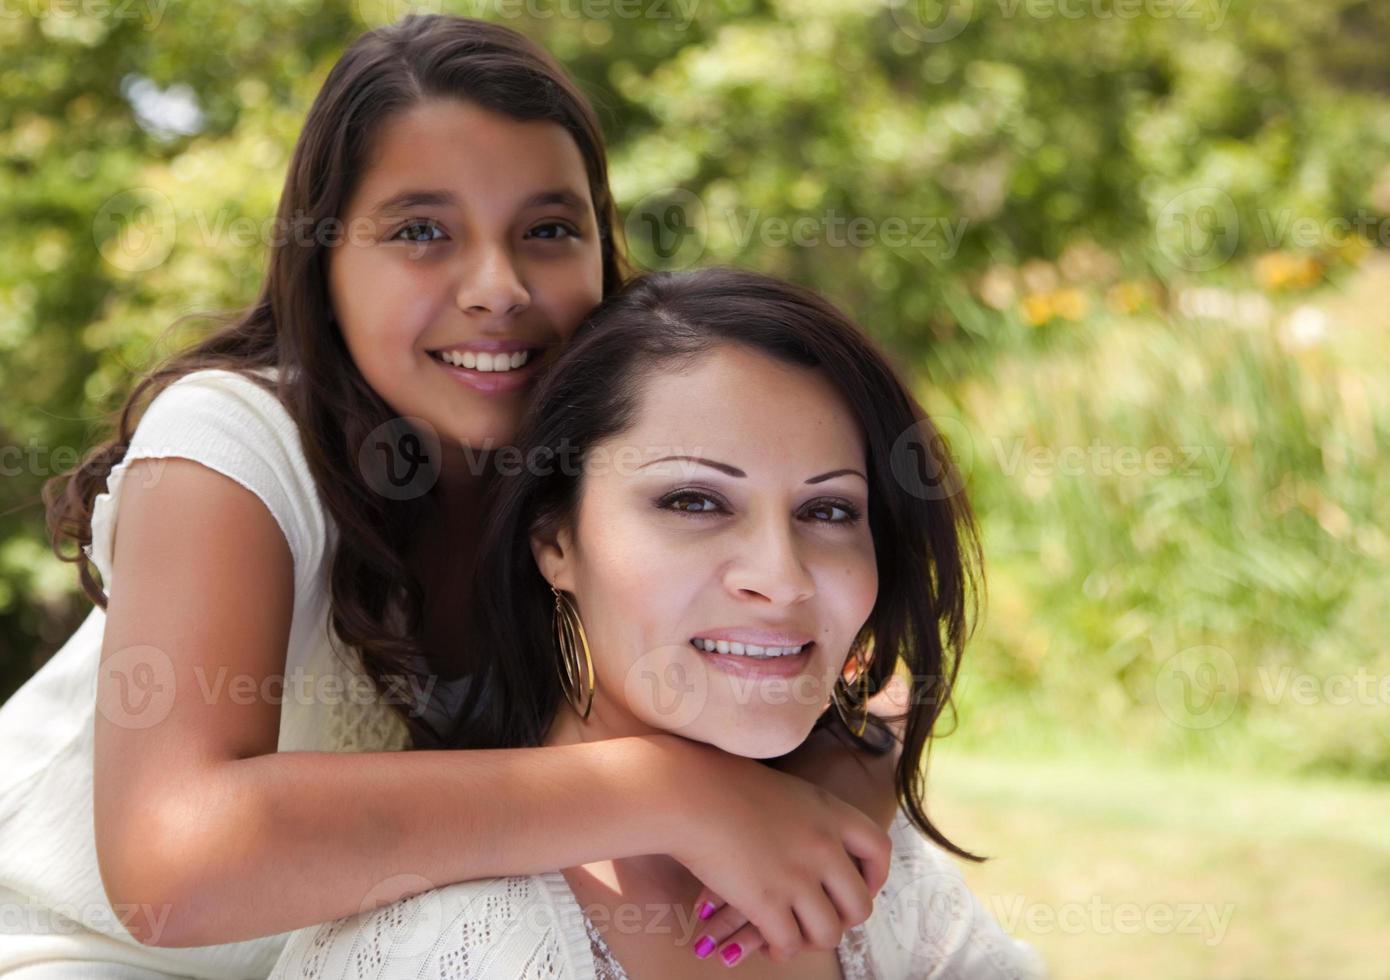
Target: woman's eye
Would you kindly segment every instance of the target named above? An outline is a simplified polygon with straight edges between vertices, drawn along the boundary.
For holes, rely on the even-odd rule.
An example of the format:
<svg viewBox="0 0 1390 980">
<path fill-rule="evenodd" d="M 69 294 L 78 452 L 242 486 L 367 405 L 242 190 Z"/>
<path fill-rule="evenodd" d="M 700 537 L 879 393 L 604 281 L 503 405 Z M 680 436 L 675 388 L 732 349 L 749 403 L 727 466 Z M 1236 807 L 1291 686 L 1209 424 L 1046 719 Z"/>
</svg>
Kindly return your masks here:
<svg viewBox="0 0 1390 980">
<path fill-rule="evenodd" d="M 816 517 L 816 519 L 828 524 L 852 524 L 859 520 L 860 515 L 857 509 L 847 503 L 831 502 L 824 502 L 814 506 L 809 513 L 816 514 L 832 514 L 837 511 L 845 516 L 839 518 L 831 517 Z"/>
<path fill-rule="evenodd" d="M 659 507 L 685 514 L 696 514 L 716 512 L 723 509 L 717 500 L 704 493 L 686 490 L 669 495 L 660 502 Z M 858 521 L 861 516 L 857 508 L 846 502 L 826 501 L 814 505 L 805 512 L 811 519 L 827 525 L 851 525 Z"/>
<path fill-rule="evenodd" d="M 717 503 L 710 497 L 704 494 L 690 491 L 683 491 L 671 495 L 663 499 L 660 504 L 661 508 L 687 514 L 706 513 L 719 509 Z M 711 506 L 698 506 L 694 508 L 684 507 L 683 503 L 694 502 L 698 504 L 707 504 Z"/>
<path fill-rule="evenodd" d="M 528 233 L 528 237 L 534 237 L 546 240 L 557 240 L 564 237 L 577 237 L 578 233 L 574 228 L 564 222 L 549 222 L 537 226 Z"/>
<path fill-rule="evenodd" d="M 404 227 L 393 236 L 393 240 L 400 239 L 417 243 L 427 243 L 437 239 L 420 238 L 411 233 L 421 229 L 428 231 L 442 231 L 434 222 L 413 222 Z"/>
</svg>

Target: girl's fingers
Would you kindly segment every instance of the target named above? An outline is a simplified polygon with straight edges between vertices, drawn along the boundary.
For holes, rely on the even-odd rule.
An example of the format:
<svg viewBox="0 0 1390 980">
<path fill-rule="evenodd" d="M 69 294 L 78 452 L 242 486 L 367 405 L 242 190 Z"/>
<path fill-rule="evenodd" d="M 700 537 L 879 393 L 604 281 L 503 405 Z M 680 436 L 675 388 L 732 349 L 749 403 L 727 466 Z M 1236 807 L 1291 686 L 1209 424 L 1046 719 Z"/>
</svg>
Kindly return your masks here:
<svg viewBox="0 0 1390 980">
<path fill-rule="evenodd" d="M 828 895 L 822 892 L 819 900 L 796 906 L 794 910 L 801 937 L 795 947 L 768 947 L 768 954 L 774 963 L 785 963 L 803 950 L 807 945 L 819 949 L 833 949 L 839 944 L 843 933 L 838 913 Z M 744 961 L 754 952 L 767 946 L 763 936 L 751 922 L 735 930 L 718 947 L 718 958 L 729 967 Z"/>
<path fill-rule="evenodd" d="M 730 938 L 721 944 L 718 957 L 730 965 L 743 961 L 747 956 L 742 951 L 747 943 L 751 943 L 754 932 L 761 932 L 760 941 L 776 962 L 785 962 L 800 952 L 805 947 L 805 940 L 792 908 L 788 907 L 778 915 L 766 917 L 760 926 L 750 922 L 736 930 Z M 738 941 L 740 948 L 736 953 L 729 949 L 730 941 Z M 736 940 L 732 937 L 743 937 Z"/>
<path fill-rule="evenodd" d="M 794 906 L 794 913 L 809 948 L 825 951 L 836 949 L 843 936 L 844 928 L 835 905 L 822 886 L 820 890 Z"/>
<path fill-rule="evenodd" d="M 866 827 L 855 826 L 846 830 L 843 837 L 843 843 L 847 852 L 856 860 L 871 897 L 876 896 L 887 880 L 892 847 L 889 835 L 871 824 Z"/>
<path fill-rule="evenodd" d="M 859 873 L 851 870 L 842 874 L 831 873 L 822 884 L 833 903 L 842 923 L 845 928 L 851 928 L 865 922 L 872 912 L 873 899 L 866 883 Z"/>
</svg>

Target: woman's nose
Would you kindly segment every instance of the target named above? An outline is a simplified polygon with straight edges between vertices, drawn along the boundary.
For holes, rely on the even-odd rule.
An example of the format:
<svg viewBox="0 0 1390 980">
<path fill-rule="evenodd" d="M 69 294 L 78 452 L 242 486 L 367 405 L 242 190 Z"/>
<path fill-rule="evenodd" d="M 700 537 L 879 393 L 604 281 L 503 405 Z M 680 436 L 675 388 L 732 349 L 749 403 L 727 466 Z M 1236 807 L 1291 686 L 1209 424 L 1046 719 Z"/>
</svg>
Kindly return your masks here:
<svg viewBox="0 0 1390 980">
<path fill-rule="evenodd" d="M 760 596 L 778 605 L 790 605 L 814 595 L 814 582 L 799 553 L 793 529 L 770 522 L 756 532 L 750 533 L 742 539 L 737 560 L 733 562 L 726 577 L 727 586 L 742 597 L 750 594 Z"/>
</svg>

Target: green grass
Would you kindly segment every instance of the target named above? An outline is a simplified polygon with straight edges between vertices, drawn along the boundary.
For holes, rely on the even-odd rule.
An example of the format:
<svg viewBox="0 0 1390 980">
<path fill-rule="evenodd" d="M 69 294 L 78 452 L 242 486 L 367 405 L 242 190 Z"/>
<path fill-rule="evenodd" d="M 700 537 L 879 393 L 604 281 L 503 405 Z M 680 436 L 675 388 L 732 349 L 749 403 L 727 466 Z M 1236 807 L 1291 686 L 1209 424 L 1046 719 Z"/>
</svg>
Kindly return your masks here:
<svg viewBox="0 0 1390 980">
<path fill-rule="evenodd" d="M 1047 959 L 1054 977 L 1069 980 L 1241 978 L 1245 980 L 1354 980 L 1390 978 L 1390 787 L 1329 779 L 1236 775 L 1210 768 L 1159 768 L 1117 752 L 1043 759 L 990 757 L 963 751 L 946 739 L 936 749 L 930 771 L 930 811 L 948 837 L 994 859 L 981 866 L 961 863 L 972 889 L 1012 934 L 1032 942 Z"/>
<path fill-rule="evenodd" d="M 936 387 L 922 381 L 923 401 L 952 443 L 983 527 L 989 602 L 964 672 L 962 740 L 979 747 L 1005 745 L 1069 752 L 1101 740 L 1156 761 L 1175 758 L 1277 771 L 1390 779 L 1390 647 L 1384 640 L 1384 601 L 1390 587 L 1390 342 L 1390 258 L 1376 255 L 1344 281 L 1312 293 L 1265 297 L 1247 283 L 1207 290 L 1234 309 L 1255 302 L 1255 316 L 1206 317 L 1093 314 L 1082 322 L 1049 324 L 983 369 Z M 1204 677 L 1191 651 L 1210 651 L 1227 666 L 1229 710 L 1217 725 L 1190 724 L 1169 710 L 1177 683 Z M 1352 702 L 1336 700 L 1358 669 L 1371 681 Z M 1292 678 L 1306 678 L 1318 690 L 1312 699 L 1293 696 Z M 1325 326 L 1309 336 L 1290 329 L 1311 316 Z"/>
<path fill-rule="evenodd" d="M 1390 472 L 1384 465 L 1390 430 L 1390 260 L 1376 256 L 1348 281 L 1310 294 L 1274 298 L 1265 315 L 1244 321 L 1095 315 L 1080 323 L 1051 325 L 986 371 L 924 392 L 924 403 L 967 453 L 969 493 L 983 524 L 989 601 L 963 666 L 957 729 L 935 748 L 929 780 L 929 811 L 950 839 L 994 860 L 962 867 L 977 895 L 1010 932 L 1035 944 L 1060 979 L 1385 980 L 1390 977 L 1390 696 L 1390 653 L 1383 611 L 1390 584 Z M 1052 453 L 1097 441 L 1108 449 L 1201 446 L 1230 457 L 1227 465 L 1120 474 L 1094 462 L 1075 475 L 1010 461 L 1019 450 Z M 1198 678 L 1201 658 L 1225 663 L 1219 715 L 1185 715 L 1174 707 L 1174 677 Z M 1322 311 L 1326 331 L 1310 339 L 1290 336 L 1290 313 L 1300 306 Z M 1335 682 L 1360 671 L 1370 679 L 1349 702 Z M 1311 699 L 1293 693 L 1299 676 L 1314 688 Z"/>
</svg>

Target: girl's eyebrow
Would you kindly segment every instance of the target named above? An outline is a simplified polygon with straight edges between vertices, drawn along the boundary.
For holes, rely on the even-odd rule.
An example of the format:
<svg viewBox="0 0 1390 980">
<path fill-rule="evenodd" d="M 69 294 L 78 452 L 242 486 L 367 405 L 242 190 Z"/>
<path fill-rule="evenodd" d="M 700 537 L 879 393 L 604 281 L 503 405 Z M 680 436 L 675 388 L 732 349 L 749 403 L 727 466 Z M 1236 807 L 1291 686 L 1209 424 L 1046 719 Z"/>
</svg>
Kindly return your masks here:
<svg viewBox="0 0 1390 980">
<path fill-rule="evenodd" d="M 450 206 L 458 205 L 458 198 L 450 190 L 406 190 L 393 195 L 378 203 L 371 213 L 375 216 L 384 216 L 408 211 L 419 207 Z M 582 197 L 570 189 L 561 188 L 537 192 L 526 199 L 521 205 L 522 209 L 547 205 L 562 205 L 582 211 L 587 207 Z"/>
<path fill-rule="evenodd" d="M 378 216 L 407 211 L 419 207 L 454 205 L 458 200 L 452 192 L 445 190 L 406 190 L 398 193 L 378 203 L 371 213 Z"/>
</svg>

